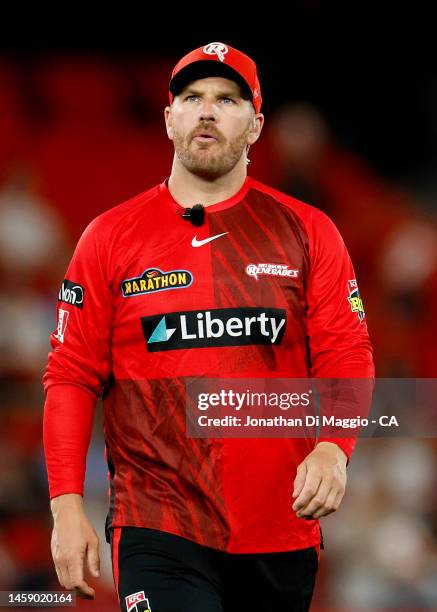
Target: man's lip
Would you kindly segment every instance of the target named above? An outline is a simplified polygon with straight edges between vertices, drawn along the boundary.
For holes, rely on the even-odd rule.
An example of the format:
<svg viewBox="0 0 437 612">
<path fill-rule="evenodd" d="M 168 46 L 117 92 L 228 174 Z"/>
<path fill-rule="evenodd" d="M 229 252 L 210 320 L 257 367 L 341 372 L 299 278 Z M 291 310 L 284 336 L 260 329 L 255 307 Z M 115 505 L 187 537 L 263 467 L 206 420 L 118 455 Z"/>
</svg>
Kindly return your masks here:
<svg viewBox="0 0 437 612">
<path fill-rule="evenodd" d="M 199 138 L 203 140 L 212 139 L 217 140 L 217 139 L 214 135 L 210 134 L 206 134 L 205 133 L 201 134 L 198 134 L 194 136 L 195 139 Z"/>
</svg>

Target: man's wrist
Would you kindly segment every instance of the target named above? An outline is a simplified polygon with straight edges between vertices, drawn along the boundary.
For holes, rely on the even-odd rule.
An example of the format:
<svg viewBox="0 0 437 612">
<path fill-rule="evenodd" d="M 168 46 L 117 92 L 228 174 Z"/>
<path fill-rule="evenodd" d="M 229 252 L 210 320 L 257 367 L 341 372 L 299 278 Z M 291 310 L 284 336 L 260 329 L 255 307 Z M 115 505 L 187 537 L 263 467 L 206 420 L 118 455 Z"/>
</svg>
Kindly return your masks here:
<svg viewBox="0 0 437 612">
<path fill-rule="evenodd" d="M 334 447 L 338 454 L 338 456 L 344 459 L 346 465 L 349 461 L 348 455 L 346 453 L 339 445 L 334 442 L 325 441 L 321 441 L 316 444 L 315 448 L 319 447 L 320 446 L 328 445 L 330 447 Z"/>
<path fill-rule="evenodd" d="M 56 518 L 57 515 L 63 508 L 68 507 L 83 508 L 83 499 L 81 495 L 77 493 L 65 493 L 67 494 L 62 494 L 51 499 L 50 504 L 51 509 L 53 517 Z"/>
</svg>

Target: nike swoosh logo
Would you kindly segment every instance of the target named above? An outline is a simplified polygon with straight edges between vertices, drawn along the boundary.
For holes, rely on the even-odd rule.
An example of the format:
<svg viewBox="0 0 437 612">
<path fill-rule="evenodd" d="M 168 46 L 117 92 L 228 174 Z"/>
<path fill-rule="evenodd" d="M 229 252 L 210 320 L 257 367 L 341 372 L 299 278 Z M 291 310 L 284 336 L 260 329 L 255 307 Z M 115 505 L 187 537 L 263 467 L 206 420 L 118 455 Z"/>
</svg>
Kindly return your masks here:
<svg viewBox="0 0 437 612">
<path fill-rule="evenodd" d="M 192 243 L 191 243 L 193 247 L 199 247 L 204 245 L 230 232 L 225 232 L 202 240 L 197 240 L 197 236 L 196 236 L 192 239 Z"/>
</svg>

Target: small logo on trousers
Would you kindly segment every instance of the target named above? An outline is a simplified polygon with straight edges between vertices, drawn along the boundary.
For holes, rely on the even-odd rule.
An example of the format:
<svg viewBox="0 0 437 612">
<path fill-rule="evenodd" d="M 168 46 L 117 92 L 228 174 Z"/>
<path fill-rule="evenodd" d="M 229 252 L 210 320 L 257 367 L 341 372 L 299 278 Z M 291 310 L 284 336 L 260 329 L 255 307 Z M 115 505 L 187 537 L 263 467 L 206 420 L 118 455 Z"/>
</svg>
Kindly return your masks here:
<svg viewBox="0 0 437 612">
<path fill-rule="evenodd" d="M 125 597 L 127 612 L 152 612 L 150 607 L 149 602 L 145 595 L 144 591 L 140 591 Z"/>
</svg>

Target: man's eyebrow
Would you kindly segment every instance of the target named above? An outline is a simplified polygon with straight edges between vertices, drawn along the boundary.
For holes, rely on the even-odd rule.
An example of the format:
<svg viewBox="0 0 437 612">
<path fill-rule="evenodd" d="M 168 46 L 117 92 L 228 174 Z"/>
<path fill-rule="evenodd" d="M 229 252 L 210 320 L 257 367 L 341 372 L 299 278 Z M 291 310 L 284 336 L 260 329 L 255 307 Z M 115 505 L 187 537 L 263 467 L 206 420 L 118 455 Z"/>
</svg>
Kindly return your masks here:
<svg viewBox="0 0 437 612">
<path fill-rule="evenodd" d="M 241 96 L 240 92 L 232 92 L 228 90 L 218 90 L 220 91 L 216 92 L 216 96 L 221 97 L 231 97 L 236 98 L 241 97 Z M 203 92 L 195 89 L 193 88 L 187 88 L 183 93 L 182 95 L 202 95 Z"/>
<path fill-rule="evenodd" d="M 194 90 L 196 89 L 190 88 L 186 88 L 188 89 L 184 89 L 181 93 L 183 94 L 181 95 L 185 95 L 192 94 L 199 95 L 201 92 Z"/>
</svg>

